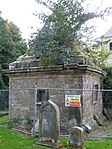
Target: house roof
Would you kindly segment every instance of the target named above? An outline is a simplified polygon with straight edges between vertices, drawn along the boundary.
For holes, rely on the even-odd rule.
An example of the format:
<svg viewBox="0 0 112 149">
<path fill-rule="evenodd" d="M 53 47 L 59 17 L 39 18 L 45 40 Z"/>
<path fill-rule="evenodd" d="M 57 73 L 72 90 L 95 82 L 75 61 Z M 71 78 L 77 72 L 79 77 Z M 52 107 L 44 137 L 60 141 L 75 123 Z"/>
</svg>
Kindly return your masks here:
<svg viewBox="0 0 112 149">
<path fill-rule="evenodd" d="M 112 35 L 112 26 L 104 35 L 104 37 L 111 37 Z"/>
</svg>

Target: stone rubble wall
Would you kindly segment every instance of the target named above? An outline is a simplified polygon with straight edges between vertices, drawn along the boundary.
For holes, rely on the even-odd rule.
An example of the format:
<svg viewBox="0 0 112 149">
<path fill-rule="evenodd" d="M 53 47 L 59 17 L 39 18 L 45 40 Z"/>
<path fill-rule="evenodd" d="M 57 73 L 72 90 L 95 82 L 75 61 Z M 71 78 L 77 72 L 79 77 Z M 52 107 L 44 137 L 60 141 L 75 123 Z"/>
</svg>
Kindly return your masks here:
<svg viewBox="0 0 112 149">
<path fill-rule="evenodd" d="M 68 88 L 75 89 L 73 88 L 80 89 L 84 89 L 82 88 L 88 89 L 92 89 L 92 86 L 94 82 L 100 84 L 100 75 L 91 72 L 89 73 L 82 70 L 76 70 L 78 69 L 74 70 L 68 70 L 56 71 L 28 72 L 18 73 L 10 75 L 9 80 L 10 80 L 9 85 L 10 83 L 10 117 L 18 116 L 23 117 L 27 115 L 33 118 L 34 110 L 34 99 L 35 95 L 34 90 L 27 90 L 27 88 Z M 93 114 L 96 113 L 100 115 L 102 111 L 102 99 L 100 95 L 100 98 L 96 104 L 93 104 L 92 99 L 92 93 L 90 92 L 74 91 L 59 91 L 53 90 L 51 91 L 50 92 L 50 99 L 57 104 L 60 110 L 61 116 L 61 131 L 65 134 L 69 128 L 68 117 L 68 109 L 65 105 L 64 101 L 65 97 L 65 94 L 81 94 L 81 98 L 83 106 L 83 119 L 84 123 L 88 123 L 88 124 L 92 125 L 96 124 L 93 118 Z M 19 88 L 26 88 L 26 90 L 12 90 Z M 37 117 L 39 113 L 39 112 L 37 108 Z M 36 82 L 36 87 L 35 85 Z M 83 96 L 84 93 L 84 98 Z"/>
</svg>

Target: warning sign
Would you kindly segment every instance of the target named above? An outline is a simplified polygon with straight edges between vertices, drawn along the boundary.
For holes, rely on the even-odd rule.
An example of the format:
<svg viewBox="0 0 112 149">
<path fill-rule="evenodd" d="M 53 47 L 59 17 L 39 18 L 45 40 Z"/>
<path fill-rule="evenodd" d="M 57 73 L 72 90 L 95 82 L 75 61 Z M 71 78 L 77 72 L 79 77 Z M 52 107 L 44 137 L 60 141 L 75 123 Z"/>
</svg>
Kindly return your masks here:
<svg viewBox="0 0 112 149">
<path fill-rule="evenodd" d="M 79 107 L 81 106 L 80 99 L 80 95 L 65 95 L 65 106 Z"/>
</svg>

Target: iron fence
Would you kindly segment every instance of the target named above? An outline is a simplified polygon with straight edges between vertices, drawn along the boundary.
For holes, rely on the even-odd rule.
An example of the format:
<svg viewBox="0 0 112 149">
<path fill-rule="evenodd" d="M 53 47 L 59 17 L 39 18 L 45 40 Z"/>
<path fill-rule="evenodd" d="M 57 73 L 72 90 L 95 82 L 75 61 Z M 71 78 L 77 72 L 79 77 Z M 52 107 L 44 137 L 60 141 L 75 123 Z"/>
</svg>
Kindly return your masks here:
<svg viewBox="0 0 112 149">
<path fill-rule="evenodd" d="M 7 90 L 0 90 L 0 110 L 3 110 L 8 108 L 9 104 L 9 91 Z"/>
<path fill-rule="evenodd" d="M 92 105 L 95 112 L 95 107 L 96 109 L 98 108 L 96 103 L 103 100 L 103 107 L 101 108 L 106 108 L 108 113 L 110 116 L 111 118 L 112 112 L 112 91 L 110 88 L 109 90 L 105 89 L 79 89 L 61 88 L 17 88 L 13 89 L 9 90 L 11 91 L 5 90 L 0 90 L 0 109 L 2 110 L 9 107 L 10 112 L 10 116 L 17 116 L 17 114 L 22 113 L 25 115 L 32 115 L 32 117 L 34 124 L 33 134 L 35 134 L 35 124 L 37 120 L 38 114 L 37 110 L 37 106 L 39 107 L 41 102 L 43 99 L 45 94 L 47 94 L 43 91 L 48 91 L 49 93 L 49 99 L 47 96 L 47 100 L 50 99 L 54 101 L 55 99 L 56 104 L 60 105 L 58 106 L 64 105 L 65 107 L 65 95 L 80 95 L 81 102 L 81 106 L 87 109 L 89 105 L 88 103 L 88 105 L 83 102 L 86 102 L 88 100 Z M 63 112 L 65 117 L 67 116 L 66 111 L 67 107 L 64 111 L 60 108 Z M 91 109 L 87 111 L 91 111 Z M 94 95 L 95 93 L 95 97 Z M 101 105 L 101 102 L 100 103 Z M 83 110 L 82 111 L 83 113 Z"/>
<path fill-rule="evenodd" d="M 16 111 L 17 113 L 19 113 L 19 109 L 17 105 L 16 109 L 17 108 L 15 111 L 14 107 L 19 103 L 19 105 L 20 105 L 22 109 L 21 109 L 24 114 L 26 109 L 30 112 L 29 106 L 33 107 L 33 125 L 32 136 L 35 136 L 36 134 L 36 127 L 35 122 L 36 124 L 38 114 L 37 111 L 37 106 L 41 106 L 41 101 L 44 96 L 47 93 L 43 91 L 45 91 L 49 92 L 49 99 L 55 100 L 54 99 L 54 98 L 59 99 L 58 102 L 65 98 L 65 95 L 73 94 L 78 95 L 76 94 L 80 94 L 81 99 L 82 101 L 82 97 L 85 101 L 87 100 L 86 96 L 89 97 L 91 97 L 91 102 L 94 106 L 95 109 L 96 105 L 97 99 L 95 102 L 93 98 L 97 96 L 93 96 L 93 94 L 97 95 L 99 99 L 98 100 L 103 99 L 103 107 L 106 108 L 110 116 L 112 115 L 111 112 L 112 114 L 112 89 L 79 89 L 55 88 L 15 88 L 17 89 L 12 89 L 9 91 L 5 90 L 1 90 L 0 93 L 0 101 L 2 104 L 2 101 L 6 102 L 8 107 L 8 103 L 10 103 L 10 110 L 14 110 L 14 115 Z M 81 105 L 84 106 L 85 106 L 83 101 L 80 102 L 82 102 Z M 99 145 L 100 148 L 103 148 L 101 144 L 101 146 Z M 23 103 L 20 104 L 19 101 L 23 102 Z M 63 102 L 64 106 L 65 104 L 65 100 Z M 18 103 L 15 103 L 15 99 L 17 102 Z M 10 102 L 9 102 L 8 98 L 9 99 L 10 98 Z M 24 103 L 24 99 L 25 99 L 25 103 Z M 99 96 L 97 94 L 98 92 Z M 63 96 L 62 97 L 62 98 L 59 97 Z M 10 93 L 10 96 L 9 95 Z M 48 100 L 48 97 L 47 98 Z M 32 101 L 31 100 L 32 98 Z M 31 104 L 32 103 L 32 106 Z"/>
</svg>

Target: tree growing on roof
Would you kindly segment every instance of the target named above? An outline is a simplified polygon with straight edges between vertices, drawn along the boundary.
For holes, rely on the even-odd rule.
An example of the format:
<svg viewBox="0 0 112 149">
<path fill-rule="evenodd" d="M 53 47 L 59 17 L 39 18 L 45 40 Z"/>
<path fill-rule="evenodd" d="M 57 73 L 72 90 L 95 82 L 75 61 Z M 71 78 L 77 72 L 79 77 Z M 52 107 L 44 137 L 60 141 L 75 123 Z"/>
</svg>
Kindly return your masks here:
<svg viewBox="0 0 112 149">
<path fill-rule="evenodd" d="M 51 12 L 48 16 L 44 13 L 39 14 L 39 18 L 41 19 L 44 24 L 43 28 L 37 32 L 36 36 L 29 42 L 30 48 L 29 53 L 32 54 L 36 54 L 40 56 L 42 64 L 46 65 L 50 65 L 50 64 L 54 65 L 66 62 L 70 55 L 73 54 L 79 54 L 81 52 L 76 52 L 77 50 L 82 49 L 82 42 L 81 40 L 83 36 L 82 27 L 83 26 L 83 31 L 85 31 L 86 32 L 89 28 L 85 26 L 85 28 L 83 25 L 89 20 L 94 18 L 103 17 L 104 13 L 108 14 L 108 9 L 100 11 L 99 13 L 95 12 L 88 12 L 81 4 L 85 1 L 83 0 L 57 0 L 57 2 L 55 2 L 51 0 L 36 0 L 38 4 L 41 4 L 48 8 Z"/>
</svg>

